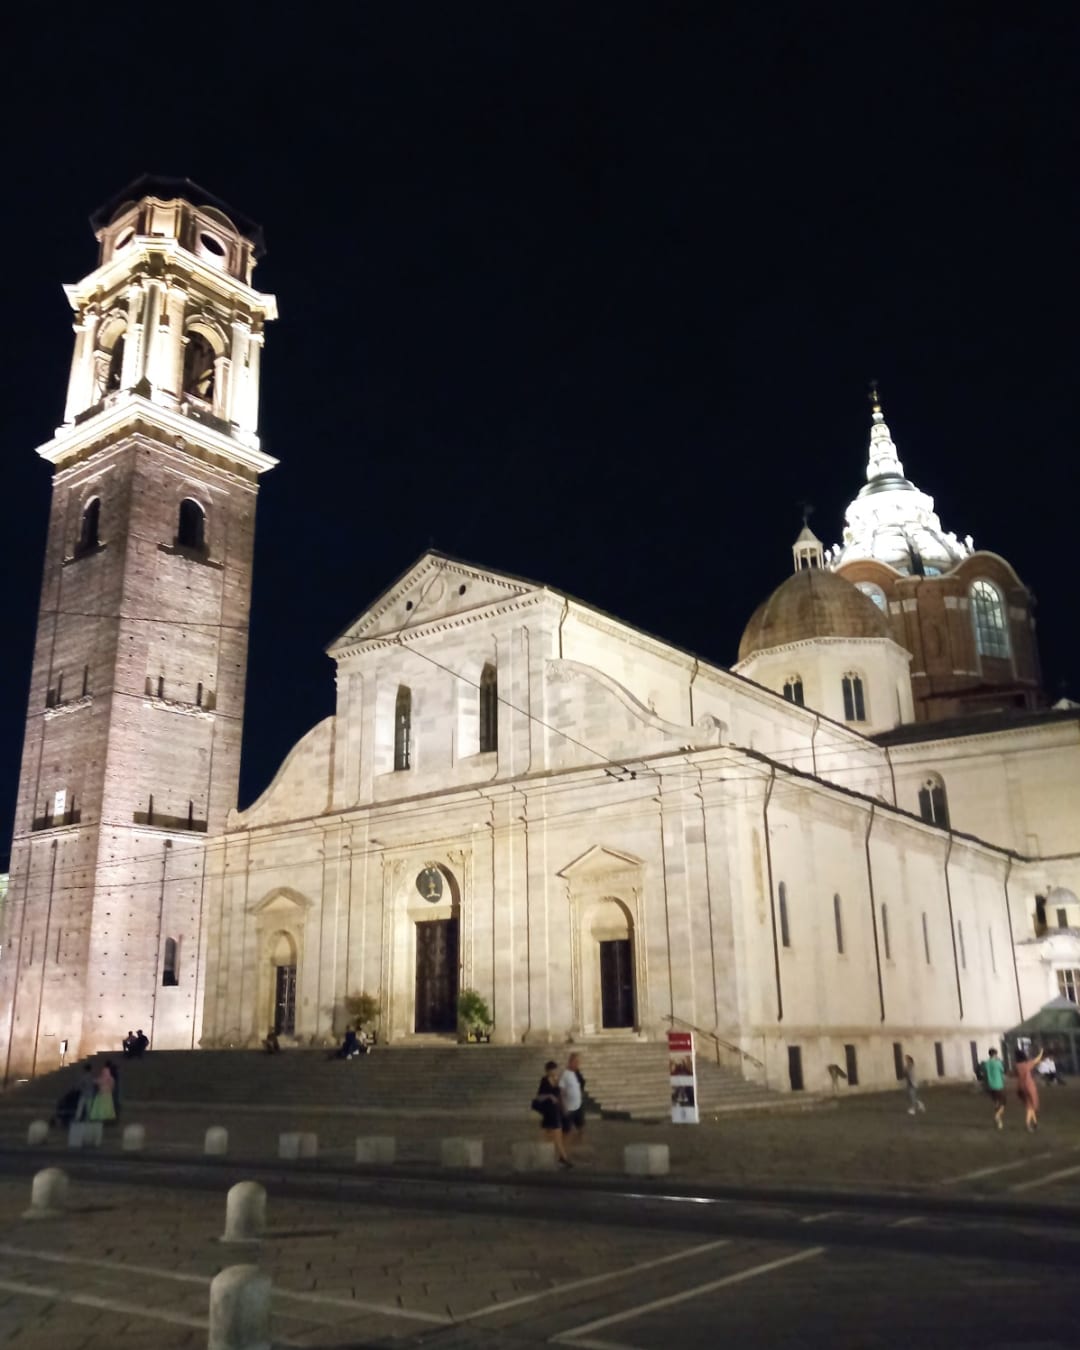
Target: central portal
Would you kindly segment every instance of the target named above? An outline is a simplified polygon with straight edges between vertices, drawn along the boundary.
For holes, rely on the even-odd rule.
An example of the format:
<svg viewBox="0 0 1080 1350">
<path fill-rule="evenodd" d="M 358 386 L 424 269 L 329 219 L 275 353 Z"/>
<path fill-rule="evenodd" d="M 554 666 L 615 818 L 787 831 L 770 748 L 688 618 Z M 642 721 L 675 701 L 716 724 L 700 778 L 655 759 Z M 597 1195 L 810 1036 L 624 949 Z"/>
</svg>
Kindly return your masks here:
<svg viewBox="0 0 1080 1350">
<path fill-rule="evenodd" d="M 457 1027 L 459 925 L 457 917 L 444 920 L 428 920 L 416 923 L 415 1031 L 419 1033 L 454 1032 Z"/>
</svg>

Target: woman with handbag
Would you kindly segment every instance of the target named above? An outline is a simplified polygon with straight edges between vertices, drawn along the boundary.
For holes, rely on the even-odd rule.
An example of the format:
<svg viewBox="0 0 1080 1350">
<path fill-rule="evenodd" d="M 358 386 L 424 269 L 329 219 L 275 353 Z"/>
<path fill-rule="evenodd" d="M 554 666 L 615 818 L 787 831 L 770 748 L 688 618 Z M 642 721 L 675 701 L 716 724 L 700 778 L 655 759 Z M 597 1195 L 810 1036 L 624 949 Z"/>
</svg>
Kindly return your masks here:
<svg viewBox="0 0 1080 1350">
<path fill-rule="evenodd" d="M 541 1117 L 540 1127 L 543 1135 L 553 1146 L 559 1162 L 566 1167 L 573 1166 L 566 1154 L 563 1139 L 563 1123 L 561 1094 L 559 1086 L 559 1067 L 555 1061 L 548 1061 L 532 1104 L 532 1109 L 537 1111 Z"/>
</svg>

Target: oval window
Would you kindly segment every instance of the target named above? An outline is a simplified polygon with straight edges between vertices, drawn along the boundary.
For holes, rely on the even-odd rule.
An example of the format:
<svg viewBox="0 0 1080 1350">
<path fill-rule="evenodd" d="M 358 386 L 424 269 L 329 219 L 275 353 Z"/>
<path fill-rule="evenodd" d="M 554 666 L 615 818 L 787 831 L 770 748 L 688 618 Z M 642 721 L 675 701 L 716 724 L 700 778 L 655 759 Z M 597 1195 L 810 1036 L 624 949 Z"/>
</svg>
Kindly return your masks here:
<svg viewBox="0 0 1080 1350">
<path fill-rule="evenodd" d="M 210 253 L 218 257 L 223 257 L 225 254 L 225 248 L 219 240 L 213 236 L 207 233 L 202 233 L 199 238 L 202 246 Z"/>
</svg>

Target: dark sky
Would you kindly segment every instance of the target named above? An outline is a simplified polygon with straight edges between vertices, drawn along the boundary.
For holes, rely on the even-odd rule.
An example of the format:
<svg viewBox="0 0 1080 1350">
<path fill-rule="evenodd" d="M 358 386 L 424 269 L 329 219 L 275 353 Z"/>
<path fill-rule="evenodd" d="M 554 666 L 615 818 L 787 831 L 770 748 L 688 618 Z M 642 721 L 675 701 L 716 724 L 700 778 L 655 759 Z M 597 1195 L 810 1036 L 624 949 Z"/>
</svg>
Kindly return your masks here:
<svg viewBox="0 0 1080 1350">
<path fill-rule="evenodd" d="M 1076 6 L 634 3 L 385 0 L 380 5 L 202 6 L 192 11 L 60 5 L 31 37 L 9 40 L 1 100 L 5 135 L 3 424 L 6 658 L 0 729 L 0 816 L 10 829 L 49 499 L 49 467 L 33 453 L 59 423 L 73 336 L 61 287 L 95 266 L 87 214 L 142 171 L 191 177 L 264 224 L 269 250 L 255 283 L 277 294 L 282 318 L 268 332 L 261 418 L 265 449 L 281 459 L 260 492 L 242 801 L 253 799 L 298 736 L 332 709 L 333 680 L 324 645 L 433 540 L 442 550 L 551 583 L 726 665 L 753 607 L 786 575 L 803 500 L 826 544 L 839 538 L 843 507 L 864 480 L 868 379 L 876 376 L 907 473 L 935 498 L 945 526 L 1007 556 L 1037 596 L 1047 689 L 1080 695 L 1080 647 L 1075 610 L 1078 147 Z"/>
</svg>

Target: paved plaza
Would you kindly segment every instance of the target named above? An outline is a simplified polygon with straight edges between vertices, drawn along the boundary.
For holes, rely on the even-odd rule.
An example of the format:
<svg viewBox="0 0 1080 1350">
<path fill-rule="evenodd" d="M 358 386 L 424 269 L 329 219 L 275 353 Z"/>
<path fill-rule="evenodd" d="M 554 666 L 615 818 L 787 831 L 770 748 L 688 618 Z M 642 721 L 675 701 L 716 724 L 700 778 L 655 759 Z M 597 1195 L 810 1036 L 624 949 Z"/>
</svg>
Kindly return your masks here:
<svg viewBox="0 0 1080 1350">
<path fill-rule="evenodd" d="M 68 1153 L 58 1135 L 42 1149 L 26 1148 L 24 1114 L 0 1111 L 0 1344 L 20 1350 L 161 1350 L 206 1346 L 209 1281 L 226 1265 L 255 1261 L 273 1277 L 274 1346 L 491 1348 L 554 1345 L 652 1350 L 726 1345 L 851 1350 L 918 1346 L 1050 1349 L 1080 1345 L 1075 1273 L 1080 1256 L 1080 1085 L 1047 1091 L 1043 1127 L 1026 1135 L 1015 1110 L 1002 1134 L 990 1128 L 985 1098 L 957 1087 L 929 1093 L 927 1115 L 909 1118 L 899 1093 L 847 1098 L 831 1110 L 737 1118 L 693 1129 L 596 1121 L 573 1173 L 516 1179 L 509 1174 L 509 1144 L 536 1133 L 528 1124 L 486 1124 L 320 1113 L 284 1120 L 259 1112 L 231 1112 L 229 1157 L 211 1162 L 201 1157 L 202 1111 L 146 1111 L 147 1154 L 125 1157 L 112 1136 L 99 1154 Z M 222 1243 L 225 1192 L 242 1175 L 262 1181 L 269 1194 L 268 1231 L 260 1243 L 235 1248 Z M 32 1173 L 47 1164 L 65 1166 L 71 1178 L 70 1206 L 62 1218 L 25 1219 Z M 623 1144 L 640 1140 L 670 1142 L 673 1176 L 659 1183 L 630 1182 L 617 1169 Z M 450 1132 L 485 1138 L 483 1172 L 434 1177 L 436 1142 Z M 404 1160 L 394 1168 L 363 1171 L 349 1161 L 355 1134 L 397 1133 Z M 286 1166 L 274 1158 L 278 1129 L 305 1126 L 321 1134 L 318 1161 Z"/>
</svg>

